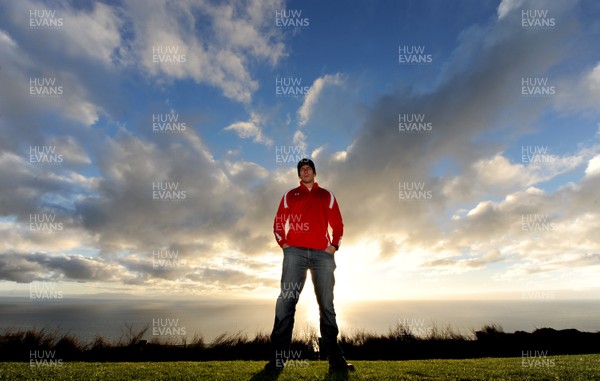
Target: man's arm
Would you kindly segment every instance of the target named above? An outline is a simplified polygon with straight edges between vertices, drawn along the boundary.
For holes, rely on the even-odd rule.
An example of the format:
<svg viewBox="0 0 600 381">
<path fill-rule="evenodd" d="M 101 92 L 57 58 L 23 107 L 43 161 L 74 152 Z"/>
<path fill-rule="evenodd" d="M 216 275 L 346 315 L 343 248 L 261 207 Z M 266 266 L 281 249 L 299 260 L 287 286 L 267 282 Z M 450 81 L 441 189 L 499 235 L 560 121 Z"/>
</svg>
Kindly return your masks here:
<svg viewBox="0 0 600 381">
<path fill-rule="evenodd" d="M 329 224 L 332 229 L 332 234 L 331 245 L 333 246 L 331 254 L 333 254 L 339 247 L 343 234 L 343 227 L 344 227 L 342 218 L 338 203 L 336 198 L 332 194 L 333 200 L 333 204 L 329 214 Z"/>
<path fill-rule="evenodd" d="M 275 238 L 279 246 L 283 248 L 287 247 L 285 231 L 285 227 L 287 220 L 287 214 L 288 209 L 285 202 L 286 193 L 282 198 L 280 203 L 275 217 L 273 226 Z"/>
</svg>

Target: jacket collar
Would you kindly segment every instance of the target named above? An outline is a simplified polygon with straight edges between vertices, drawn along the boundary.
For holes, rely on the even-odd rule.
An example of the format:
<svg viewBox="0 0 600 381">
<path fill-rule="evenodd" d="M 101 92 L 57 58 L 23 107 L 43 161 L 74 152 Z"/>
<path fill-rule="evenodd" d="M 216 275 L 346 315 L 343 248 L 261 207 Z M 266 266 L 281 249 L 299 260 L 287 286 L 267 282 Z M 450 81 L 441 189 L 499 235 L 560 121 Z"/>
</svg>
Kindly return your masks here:
<svg viewBox="0 0 600 381">
<path fill-rule="evenodd" d="M 304 189 L 308 191 L 309 190 L 306 186 L 305 184 L 300 181 L 300 188 Z M 319 188 L 318 183 L 316 182 L 314 182 L 312 189 Z"/>
</svg>

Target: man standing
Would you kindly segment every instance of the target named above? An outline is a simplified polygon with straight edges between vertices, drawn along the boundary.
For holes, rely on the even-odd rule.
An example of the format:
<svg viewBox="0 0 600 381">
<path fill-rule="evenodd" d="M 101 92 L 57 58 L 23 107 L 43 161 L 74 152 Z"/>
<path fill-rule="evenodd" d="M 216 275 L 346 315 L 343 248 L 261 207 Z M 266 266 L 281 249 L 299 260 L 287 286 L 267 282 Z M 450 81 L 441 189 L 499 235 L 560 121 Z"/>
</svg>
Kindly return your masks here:
<svg viewBox="0 0 600 381">
<path fill-rule="evenodd" d="M 333 194 L 315 183 L 316 170 L 312 160 L 305 158 L 299 162 L 297 168 L 300 186 L 285 193 L 280 203 L 274 222 L 274 233 L 277 242 L 283 250 L 283 265 L 281 281 L 281 291 L 276 304 L 274 327 L 271 335 L 272 355 L 264 369 L 279 371 L 283 369 L 285 362 L 289 359 L 296 306 L 309 269 L 319 308 L 321 337 L 328 353 L 330 370 L 354 370 L 354 366 L 346 361 L 337 340 L 338 330 L 333 300 L 335 260 L 334 256 L 339 247 L 343 232 L 343 222 L 337 202 Z M 332 229 L 332 235 L 329 234 L 329 225 Z"/>
</svg>

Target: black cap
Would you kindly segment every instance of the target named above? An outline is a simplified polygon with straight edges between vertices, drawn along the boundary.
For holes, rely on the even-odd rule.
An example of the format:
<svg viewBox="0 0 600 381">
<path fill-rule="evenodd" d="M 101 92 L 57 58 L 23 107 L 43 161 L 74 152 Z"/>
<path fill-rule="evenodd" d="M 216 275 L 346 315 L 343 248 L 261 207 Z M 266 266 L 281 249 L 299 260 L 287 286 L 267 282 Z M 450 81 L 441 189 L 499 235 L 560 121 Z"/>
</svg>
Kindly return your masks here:
<svg viewBox="0 0 600 381">
<path fill-rule="evenodd" d="M 298 172 L 298 176 L 300 176 L 300 168 L 305 165 L 309 165 L 312 169 L 315 174 L 316 174 L 316 170 L 313 161 L 307 158 L 304 158 L 298 162 L 297 168 Z"/>
</svg>

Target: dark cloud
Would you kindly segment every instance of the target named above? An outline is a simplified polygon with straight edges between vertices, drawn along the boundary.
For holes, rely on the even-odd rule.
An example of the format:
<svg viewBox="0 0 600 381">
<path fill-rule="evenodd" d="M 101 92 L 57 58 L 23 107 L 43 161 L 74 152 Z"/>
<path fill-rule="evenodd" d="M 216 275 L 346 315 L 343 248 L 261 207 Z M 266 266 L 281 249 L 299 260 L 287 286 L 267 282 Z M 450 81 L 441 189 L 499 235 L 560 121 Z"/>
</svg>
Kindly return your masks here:
<svg viewBox="0 0 600 381">
<path fill-rule="evenodd" d="M 0 279 L 13 281 L 23 283 L 27 283 L 37 280 L 59 280 L 82 281 L 121 281 L 128 277 L 121 267 L 96 258 L 88 258 L 78 255 L 65 255 L 53 256 L 43 253 L 6 253 L 0 255 Z"/>
</svg>

